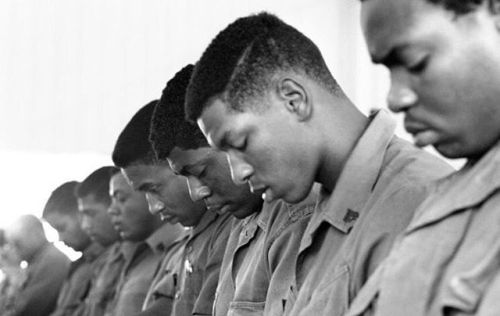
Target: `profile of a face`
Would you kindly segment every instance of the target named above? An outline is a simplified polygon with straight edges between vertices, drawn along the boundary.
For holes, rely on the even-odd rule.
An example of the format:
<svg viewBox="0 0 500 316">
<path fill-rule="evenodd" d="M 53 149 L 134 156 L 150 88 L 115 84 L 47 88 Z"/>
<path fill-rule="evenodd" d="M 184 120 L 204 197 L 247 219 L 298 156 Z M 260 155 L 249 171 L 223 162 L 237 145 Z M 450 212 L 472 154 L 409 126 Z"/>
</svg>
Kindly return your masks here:
<svg viewBox="0 0 500 316">
<path fill-rule="evenodd" d="M 416 145 L 423 147 L 429 145 L 433 146 L 443 155 L 450 158 L 476 158 L 482 155 L 497 142 L 500 136 L 500 109 L 498 102 L 500 95 L 500 53 L 500 35 L 497 27 L 498 13 L 492 13 L 486 3 L 470 13 L 459 15 L 440 6 L 423 0 L 367 0 L 362 3 L 362 25 L 372 59 L 377 63 L 383 64 L 390 70 L 391 86 L 388 96 L 388 104 L 392 111 L 405 113 L 405 129 L 413 135 Z"/>
<path fill-rule="evenodd" d="M 317 160 L 314 153 L 305 149 L 310 142 L 307 135 L 301 132 L 301 127 L 293 112 L 286 109 L 279 100 L 270 96 L 267 101 L 266 109 L 261 111 L 254 111 L 249 107 L 244 111 L 234 111 L 229 109 L 229 105 L 219 99 L 213 99 L 205 108 L 197 122 L 211 146 L 226 153 L 230 166 L 232 179 L 237 185 L 248 183 L 253 193 L 261 195 L 266 202 L 282 199 L 290 203 L 295 203 L 300 201 L 308 195 L 314 181 L 314 165 Z"/>
</svg>

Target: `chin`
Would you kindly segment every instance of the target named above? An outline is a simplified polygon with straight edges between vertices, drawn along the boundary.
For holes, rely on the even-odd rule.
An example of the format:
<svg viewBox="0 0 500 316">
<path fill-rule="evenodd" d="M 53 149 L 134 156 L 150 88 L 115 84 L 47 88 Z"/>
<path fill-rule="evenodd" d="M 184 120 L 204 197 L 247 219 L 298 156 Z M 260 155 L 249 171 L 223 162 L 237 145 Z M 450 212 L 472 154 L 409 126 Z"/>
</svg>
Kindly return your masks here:
<svg viewBox="0 0 500 316">
<path fill-rule="evenodd" d="M 278 198 L 275 200 L 281 199 L 288 203 L 293 204 L 299 203 L 300 202 L 306 198 L 308 194 L 307 193 L 299 192 L 290 192 L 290 193 L 285 195 L 280 198 Z"/>
<path fill-rule="evenodd" d="M 446 144 L 438 144 L 434 145 L 434 147 L 438 153 L 439 153 L 443 156 L 449 159 L 470 158 L 474 156 L 480 155 L 478 152 L 470 149 L 468 151 L 465 147 L 464 149 L 465 146 L 455 143 L 450 143 Z"/>
</svg>

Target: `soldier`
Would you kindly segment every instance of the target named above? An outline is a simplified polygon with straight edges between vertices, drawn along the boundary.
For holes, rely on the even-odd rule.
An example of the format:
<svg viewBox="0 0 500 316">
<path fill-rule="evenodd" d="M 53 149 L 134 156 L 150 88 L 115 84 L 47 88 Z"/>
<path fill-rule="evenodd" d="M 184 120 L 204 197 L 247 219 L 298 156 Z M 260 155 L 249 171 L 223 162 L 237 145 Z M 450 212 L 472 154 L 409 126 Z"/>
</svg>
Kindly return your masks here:
<svg viewBox="0 0 500 316">
<path fill-rule="evenodd" d="M 389 108 L 405 115 L 405 128 L 414 136 L 415 144 L 421 147 L 429 145 L 448 158 L 467 158 L 467 163 L 461 170 L 435 183 L 431 194 L 416 211 L 416 215 L 392 249 L 385 263 L 374 274 L 351 307 L 350 315 L 370 314 L 383 315 L 500 315 L 500 289 L 499 285 L 500 231 L 499 227 L 500 187 L 500 107 L 498 103 L 500 78 L 500 2 L 495 0 L 367 0 L 362 3 L 362 23 L 372 60 L 385 65 L 391 72 L 391 87 L 388 97 Z"/>
<path fill-rule="evenodd" d="M 248 182 L 255 192 L 263 191 L 263 197 L 267 203 L 281 198 L 291 204 L 305 199 L 315 181 L 322 185 L 321 196 L 301 243 L 296 264 L 295 282 L 291 283 L 288 297 L 283 303 L 286 313 L 293 315 L 343 315 L 354 297 L 372 272 L 385 257 L 395 237 L 407 224 L 416 208 L 426 195 L 425 183 L 449 173 L 452 169 L 438 158 L 415 148 L 394 135 L 395 124 L 386 112 L 380 111 L 368 117 L 362 114 L 347 97 L 328 69 L 319 50 L 312 41 L 297 30 L 271 14 L 261 13 L 236 20 L 216 36 L 197 63 L 186 94 L 186 110 L 188 118 L 197 123 L 212 146 L 228 152 L 233 178 L 237 183 Z"/>
</svg>

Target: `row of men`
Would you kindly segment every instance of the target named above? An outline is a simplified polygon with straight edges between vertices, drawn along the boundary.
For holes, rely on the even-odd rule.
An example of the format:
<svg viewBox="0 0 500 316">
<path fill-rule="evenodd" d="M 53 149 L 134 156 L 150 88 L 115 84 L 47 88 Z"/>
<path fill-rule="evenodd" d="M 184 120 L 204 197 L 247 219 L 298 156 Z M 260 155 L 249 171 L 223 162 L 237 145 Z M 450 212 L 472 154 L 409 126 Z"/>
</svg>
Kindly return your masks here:
<svg viewBox="0 0 500 316">
<path fill-rule="evenodd" d="M 405 125 L 419 147 L 431 145 L 447 158 L 467 158 L 467 164 L 456 173 L 444 161 L 394 136 L 395 124 L 384 110 L 364 116 L 342 90 L 327 67 L 317 46 L 300 32 L 271 14 L 263 13 L 238 19 L 216 35 L 195 66 L 187 65 L 169 81 L 159 101 L 148 104 L 135 115 L 118 138 L 112 160 L 123 172 L 122 180 L 136 192 L 144 192 L 151 212 L 160 215 L 168 222 L 192 227 L 186 242 L 177 250 L 168 248 L 152 284 L 152 306 L 160 306 L 161 313 L 178 315 L 219 315 L 498 315 L 500 308 L 499 240 L 500 118 L 498 84 L 500 80 L 500 0 L 366 0 L 362 2 L 362 24 L 372 59 L 390 69 L 392 83 L 388 98 L 390 110 L 405 113 Z M 80 211 L 86 212 L 80 195 Z"/>
</svg>

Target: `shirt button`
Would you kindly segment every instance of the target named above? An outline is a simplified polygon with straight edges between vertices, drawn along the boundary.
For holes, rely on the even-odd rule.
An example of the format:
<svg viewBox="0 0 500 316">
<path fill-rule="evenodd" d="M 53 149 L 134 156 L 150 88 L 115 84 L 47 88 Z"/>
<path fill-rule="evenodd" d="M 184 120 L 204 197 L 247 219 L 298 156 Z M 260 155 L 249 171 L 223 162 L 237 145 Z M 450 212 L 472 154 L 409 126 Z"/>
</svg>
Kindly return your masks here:
<svg viewBox="0 0 500 316">
<path fill-rule="evenodd" d="M 188 246 L 186 249 L 187 254 L 188 253 L 191 253 L 193 249 L 192 250 L 192 246 Z"/>
<path fill-rule="evenodd" d="M 176 293 L 175 296 L 175 300 L 179 300 L 180 298 L 180 293 Z"/>
</svg>

